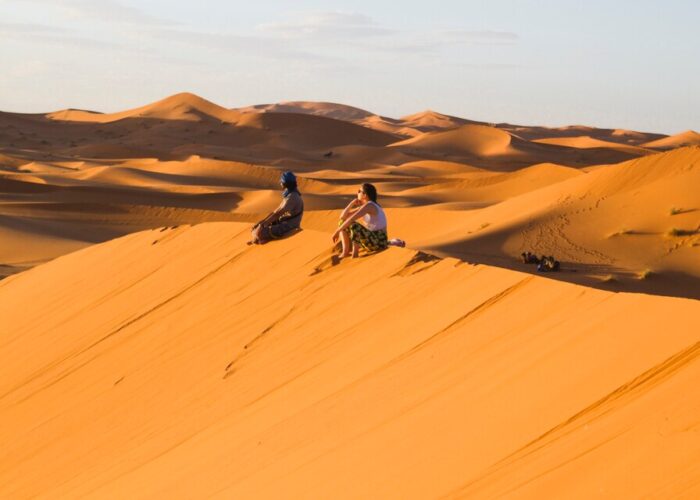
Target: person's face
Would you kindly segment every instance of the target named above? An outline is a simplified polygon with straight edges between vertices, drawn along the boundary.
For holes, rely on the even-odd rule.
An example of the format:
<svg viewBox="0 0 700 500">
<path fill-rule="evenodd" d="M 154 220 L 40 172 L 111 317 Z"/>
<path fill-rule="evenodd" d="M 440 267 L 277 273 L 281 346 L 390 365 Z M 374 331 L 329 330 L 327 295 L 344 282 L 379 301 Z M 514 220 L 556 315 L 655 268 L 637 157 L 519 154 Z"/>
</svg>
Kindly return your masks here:
<svg viewBox="0 0 700 500">
<path fill-rule="evenodd" d="M 367 196 L 361 187 L 360 187 L 357 192 L 357 197 L 359 201 L 365 201 L 368 199 Z"/>
</svg>

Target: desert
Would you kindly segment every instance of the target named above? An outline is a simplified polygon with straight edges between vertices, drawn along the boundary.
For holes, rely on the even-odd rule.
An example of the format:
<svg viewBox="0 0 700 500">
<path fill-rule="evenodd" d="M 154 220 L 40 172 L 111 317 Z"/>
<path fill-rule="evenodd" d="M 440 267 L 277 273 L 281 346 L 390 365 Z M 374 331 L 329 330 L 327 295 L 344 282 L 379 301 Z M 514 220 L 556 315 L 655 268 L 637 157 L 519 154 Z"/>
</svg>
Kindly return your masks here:
<svg viewBox="0 0 700 500">
<path fill-rule="evenodd" d="M 111 113 L 71 109 L 42 113 L 0 112 L 0 434 L 0 495 L 4 498 L 691 498 L 700 496 L 700 399 L 696 389 L 700 368 L 700 134 L 691 130 L 674 135 L 584 126 L 552 127 L 481 122 L 428 110 L 396 119 L 338 103 L 302 101 L 228 108 L 186 91 L 134 109 Z M 389 221 L 389 236 L 404 239 L 407 246 L 338 261 L 331 239 L 340 212 L 364 181 L 375 184 Z M 279 176 L 288 169 L 296 172 L 305 206 L 301 232 L 263 245 L 249 245 L 251 226 L 280 202 Z M 520 258 L 523 252 L 555 256 L 562 266 L 555 272 L 539 272 Z"/>
</svg>

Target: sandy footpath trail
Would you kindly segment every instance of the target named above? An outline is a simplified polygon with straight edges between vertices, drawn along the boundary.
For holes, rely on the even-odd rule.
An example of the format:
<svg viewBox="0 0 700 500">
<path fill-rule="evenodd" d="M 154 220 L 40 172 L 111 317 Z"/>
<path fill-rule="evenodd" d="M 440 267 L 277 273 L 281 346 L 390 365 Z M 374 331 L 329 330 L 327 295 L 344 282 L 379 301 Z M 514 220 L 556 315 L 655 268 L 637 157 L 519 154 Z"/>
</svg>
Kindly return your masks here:
<svg viewBox="0 0 700 500">
<path fill-rule="evenodd" d="M 602 291 L 516 272 L 398 249 L 333 265 L 327 234 L 310 230 L 263 247 L 246 246 L 247 224 L 207 223 L 136 233 L 74 252 L 0 282 L 0 359 L 0 498 L 494 498 L 584 498 L 693 497 L 700 494 L 700 393 L 695 389 L 700 371 L 700 301 Z"/>
</svg>

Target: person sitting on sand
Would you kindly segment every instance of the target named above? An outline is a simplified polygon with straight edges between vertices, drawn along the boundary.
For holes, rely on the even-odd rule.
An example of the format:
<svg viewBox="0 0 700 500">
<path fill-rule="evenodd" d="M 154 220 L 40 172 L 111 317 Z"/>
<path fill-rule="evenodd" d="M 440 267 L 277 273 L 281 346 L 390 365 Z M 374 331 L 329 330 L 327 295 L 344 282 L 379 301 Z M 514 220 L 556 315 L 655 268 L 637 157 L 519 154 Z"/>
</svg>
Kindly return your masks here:
<svg viewBox="0 0 700 500">
<path fill-rule="evenodd" d="M 332 234 L 332 240 L 335 244 L 340 237 L 342 247 L 341 258 L 350 256 L 357 257 L 361 247 L 370 253 L 386 249 L 388 245 L 387 230 L 387 221 L 384 211 L 377 202 L 377 191 L 374 185 L 365 182 L 359 189 L 356 197 L 345 208 L 340 216 L 338 229 Z M 362 223 L 358 222 L 361 217 Z"/>
<path fill-rule="evenodd" d="M 252 229 L 252 238 L 249 244 L 263 244 L 273 239 L 278 239 L 290 234 L 300 228 L 304 207 L 302 198 L 297 186 L 297 180 L 295 174 L 290 171 L 285 171 L 280 178 L 280 185 L 284 187 L 283 200 L 277 208 L 265 218 L 254 225 Z"/>
</svg>

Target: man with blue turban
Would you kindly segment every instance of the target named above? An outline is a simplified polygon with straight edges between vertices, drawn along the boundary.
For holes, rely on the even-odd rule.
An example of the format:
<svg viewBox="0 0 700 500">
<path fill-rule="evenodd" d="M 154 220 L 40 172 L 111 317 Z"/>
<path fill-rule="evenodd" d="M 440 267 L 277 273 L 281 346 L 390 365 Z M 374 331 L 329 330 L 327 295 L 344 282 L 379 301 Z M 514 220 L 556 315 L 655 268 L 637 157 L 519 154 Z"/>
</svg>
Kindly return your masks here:
<svg viewBox="0 0 700 500">
<path fill-rule="evenodd" d="M 263 244 L 271 240 L 281 238 L 298 230 L 300 226 L 304 208 L 303 202 L 301 194 L 298 190 L 296 177 L 294 173 L 290 171 L 282 172 L 279 183 L 284 189 L 282 194 L 283 198 L 279 206 L 275 210 L 262 220 L 254 225 L 252 229 L 252 238 L 250 243 L 255 244 Z"/>
</svg>

